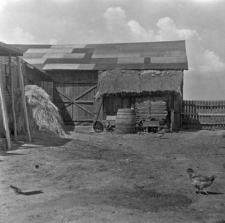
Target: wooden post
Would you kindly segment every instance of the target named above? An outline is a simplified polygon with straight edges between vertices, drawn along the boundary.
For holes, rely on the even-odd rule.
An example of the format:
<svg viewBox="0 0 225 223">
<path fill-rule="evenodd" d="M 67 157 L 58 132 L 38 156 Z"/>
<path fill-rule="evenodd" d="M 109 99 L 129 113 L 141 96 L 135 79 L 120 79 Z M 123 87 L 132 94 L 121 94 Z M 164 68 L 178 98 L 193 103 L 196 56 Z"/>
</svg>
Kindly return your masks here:
<svg viewBox="0 0 225 223">
<path fill-rule="evenodd" d="M 0 98 L 2 113 L 3 120 L 3 124 L 5 129 L 6 139 L 7 149 L 10 150 L 11 150 L 11 143 L 9 129 L 8 124 L 8 120 L 6 107 L 4 93 L 3 80 L 1 70 L 0 68 Z"/>
<path fill-rule="evenodd" d="M 12 73 L 11 62 L 11 54 L 9 57 L 9 71 L 11 79 L 11 92 L 12 108 L 13 117 L 14 129 L 14 135 L 15 141 L 18 141 L 17 132 L 17 124 L 16 120 L 15 107 L 14 92 L 14 78 Z"/>
<path fill-rule="evenodd" d="M 102 105 L 103 101 L 103 98 L 102 97 L 100 98 L 95 99 L 94 106 L 94 110 L 93 114 L 94 112 L 94 118 L 93 116 L 94 122 L 98 120 L 100 112 L 101 112 Z"/>
<path fill-rule="evenodd" d="M 175 121 L 174 118 L 174 111 L 175 110 L 171 109 L 171 119 L 170 128 L 170 132 L 173 132 L 174 128 Z"/>
<path fill-rule="evenodd" d="M 20 85 L 21 91 L 22 101 L 24 110 L 25 120 L 28 136 L 29 141 L 31 142 L 31 135 L 29 125 L 28 116 L 26 103 L 25 92 L 24 83 L 22 71 L 21 65 L 19 59 L 19 57 L 17 57 L 18 71 Z"/>
</svg>

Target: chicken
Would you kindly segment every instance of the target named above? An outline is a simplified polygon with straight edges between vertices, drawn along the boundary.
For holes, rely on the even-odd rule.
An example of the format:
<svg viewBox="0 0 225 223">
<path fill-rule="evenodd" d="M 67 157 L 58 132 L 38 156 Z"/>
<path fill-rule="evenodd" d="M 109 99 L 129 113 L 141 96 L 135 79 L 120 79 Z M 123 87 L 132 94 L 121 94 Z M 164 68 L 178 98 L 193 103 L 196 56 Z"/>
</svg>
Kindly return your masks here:
<svg viewBox="0 0 225 223">
<path fill-rule="evenodd" d="M 165 129 L 160 130 L 158 127 L 158 130 L 156 134 L 157 134 L 157 138 L 162 138 L 166 131 L 165 130 Z"/>
<path fill-rule="evenodd" d="M 197 174 L 195 174 L 193 169 L 189 168 L 188 167 L 187 172 L 188 174 L 192 183 L 192 185 L 194 185 L 197 190 L 197 194 L 198 193 L 202 191 L 203 191 L 208 195 L 207 191 L 203 189 L 207 187 L 208 187 L 212 184 L 216 177 L 215 175 L 209 176 L 205 176 Z"/>
<path fill-rule="evenodd" d="M 111 121 L 107 121 L 106 124 L 106 131 L 113 131 L 113 127 L 110 122 Z"/>
</svg>

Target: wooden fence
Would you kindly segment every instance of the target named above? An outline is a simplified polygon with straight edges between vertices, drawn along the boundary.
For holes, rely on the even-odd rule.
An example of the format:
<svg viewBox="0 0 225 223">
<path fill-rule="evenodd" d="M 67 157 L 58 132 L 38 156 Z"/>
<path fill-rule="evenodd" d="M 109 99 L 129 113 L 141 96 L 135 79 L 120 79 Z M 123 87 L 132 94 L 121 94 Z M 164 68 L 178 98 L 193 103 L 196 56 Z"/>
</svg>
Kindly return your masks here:
<svg viewBox="0 0 225 223">
<path fill-rule="evenodd" d="M 225 101 L 202 101 L 184 100 L 182 104 L 182 108 L 181 119 L 182 127 L 186 128 L 190 128 L 211 129 L 225 129 Z"/>
</svg>

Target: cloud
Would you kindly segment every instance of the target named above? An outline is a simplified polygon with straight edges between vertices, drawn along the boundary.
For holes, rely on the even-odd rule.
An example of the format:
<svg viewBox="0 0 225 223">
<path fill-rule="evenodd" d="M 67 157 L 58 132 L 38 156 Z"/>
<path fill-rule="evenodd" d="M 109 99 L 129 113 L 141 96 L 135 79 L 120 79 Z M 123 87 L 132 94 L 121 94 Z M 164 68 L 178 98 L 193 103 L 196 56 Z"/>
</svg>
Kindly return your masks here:
<svg viewBox="0 0 225 223">
<path fill-rule="evenodd" d="M 221 61 L 221 60 L 213 51 L 205 50 L 203 54 L 203 65 L 200 66 L 199 69 L 202 72 L 217 72 L 224 71 L 225 69 L 225 63 Z"/>
<path fill-rule="evenodd" d="M 133 35 L 135 41 L 145 41 L 154 40 L 155 38 L 155 33 L 154 31 L 150 29 L 151 30 L 146 30 L 135 20 L 130 20 L 127 24 L 129 27 L 132 34 L 132 37 Z"/>
<path fill-rule="evenodd" d="M 139 41 L 144 41 L 142 40 L 149 41 L 162 41 L 183 40 L 187 40 L 193 37 L 195 37 L 199 40 L 201 39 L 197 32 L 197 31 L 189 29 L 178 29 L 175 23 L 171 18 L 167 17 L 159 19 L 156 25 L 157 27 L 156 32 L 153 28 L 148 30 L 142 27 L 138 22 L 134 20 L 130 20 L 127 24 L 130 28 L 131 33 L 132 32 L 133 36 L 139 39 Z"/>
<path fill-rule="evenodd" d="M 106 29 L 107 32 L 108 30 L 108 35 L 105 35 L 104 39 L 106 39 L 106 42 L 121 42 L 121 40 L 128 42 L 131 41 L 132 38 L 130 34 L 130 30 L 127 24 L 127 19 L 126 12 L 120 7 L 109 7 L 103 14 L 104 21 Z"/>
<path fill-rule="evenodd" d="M 0 11 L 3 10 L 7 3 L 7 0 L 1 0 L 0 3 Z"/>
<path fill-rule="evenodd" d="M 158 20 L 157 24 L 156 24 L 158 28 L 157 39 L 160 40 L 169 40 L 180 39 L 184 39 L 186 40 L 194 36 L 196 36 L 200 39 L 199 35 L 198 35 L 197 31 L 189 29 L 178 29 L 175 23 L 171 18 L 167 17 L 166 17 Z"/>
<path fill-rule="evenodd" d="M 35 39 L 33 35 L 28 32 L 27 32 L 20 27 L 16 26 L 18 27 L 16 27 L 11 30 L 12 34 L 12 37 L 11 42 L 19 44 L 32 43 L 36 42 L 35 41 Z"/>
<path fill-rule="evenodd" d="M 124 10 L 120 7 L 109 7 L 103 14 L 104 19 L 105 17 L 106 28 L 111 32 L 117 30 L 119 30 L 121 28 L 126 28 L 126 14 Z"/>
<path fill-rule="evenodd" d="M 205 4 L 203 3 L 215 3 L 224 1 L 222 0 L 192 0 L 193 2 Z"/>
<path fill-rule="evenodd" d="M 51 40 L 50 38 L 49 44 L 54 45 L 54 44 L 58 44 L 59 40 L 58 42 L 58 39 L 52 38 Z"/>
</svg>

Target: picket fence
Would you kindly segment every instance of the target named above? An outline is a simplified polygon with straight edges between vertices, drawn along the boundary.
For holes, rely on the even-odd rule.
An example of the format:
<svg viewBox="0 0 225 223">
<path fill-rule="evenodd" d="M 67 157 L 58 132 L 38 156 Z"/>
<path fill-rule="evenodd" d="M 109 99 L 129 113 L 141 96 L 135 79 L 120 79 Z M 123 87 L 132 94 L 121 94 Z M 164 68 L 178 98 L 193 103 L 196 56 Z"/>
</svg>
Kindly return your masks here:
<svg viewBox="0 0 225 223">
<path fill-rule="evenodd" d="M 188 100 L 183 100 L 182 107 L 181 119 L 182 127 L 187 128 L 191 128 L 210 129 L 225 129 L 225 101 L 208 101 Z"/>
</svg>

